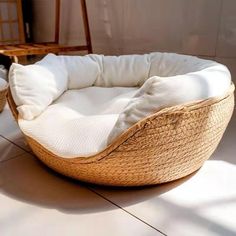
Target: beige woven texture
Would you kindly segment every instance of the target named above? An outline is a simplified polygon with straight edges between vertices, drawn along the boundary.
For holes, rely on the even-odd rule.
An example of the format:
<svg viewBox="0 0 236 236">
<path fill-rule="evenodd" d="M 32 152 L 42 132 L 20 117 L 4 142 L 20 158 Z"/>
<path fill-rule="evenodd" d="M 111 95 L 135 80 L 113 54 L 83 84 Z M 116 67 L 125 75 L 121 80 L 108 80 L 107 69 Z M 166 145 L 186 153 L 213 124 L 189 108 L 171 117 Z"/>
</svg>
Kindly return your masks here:
<svg viewBox="0 0 236 236">
<path fill-rule="evenodd" d="M 7 88 L 6 89 L 0 90 L 0 111 L 1 113 L 6 103 L 6 100 Z"/>
<path fill-rule="evenodd" d="M 234 87 L 233 83 L 226 97 L 217 98 L 191 103 L 183 106 L 179 106 L 163 109 L 137 123 L 120 136 L 109 146 L 103 151 L 91 157 L 82 157 L 66 159 L 58 156 L 45 149 L 41 144 L 29 137 L 26 138 L 30 146 L 37 157 L 48 166 L 61 174 L 83 181 L 105 185 L 128 186 L 135 186 L 157 184 L 172 181 L 186 176 L 199 169 L 203 164 L 213 153 L 220 141 L 231 117 L 234 107 Z M 8 99 L 13 114 L 17 119 L 17 111 L 13 100 L 9 92 Z"/>
</svg>

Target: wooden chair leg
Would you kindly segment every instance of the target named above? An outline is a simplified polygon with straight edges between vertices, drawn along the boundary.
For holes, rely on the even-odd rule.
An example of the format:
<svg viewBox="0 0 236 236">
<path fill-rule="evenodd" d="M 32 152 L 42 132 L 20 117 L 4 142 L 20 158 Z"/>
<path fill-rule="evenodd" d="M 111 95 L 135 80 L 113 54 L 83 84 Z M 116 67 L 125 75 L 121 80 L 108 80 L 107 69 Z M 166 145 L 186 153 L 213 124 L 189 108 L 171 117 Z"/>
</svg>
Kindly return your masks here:
<svg viewBox="0 0 236 236">
<path fill-rule="evenodd" d="M 11 60 L 13 60 L 11 61 L 18 64 L 18 57 L 16 56 L 12 56 Z"/>
<path fill-rule="evenodd" d="M 86 40 L 86 42 L 88 49 L 87 48 L 88 52 L 88 53 L 92 53 L 92 47 L 91 40 L 90 31 L 88 19 L 87 8 L 86 4 L 86 0 L 81 0 L 82 15 L 83 19 L 84 28 Z"/>
</svg>

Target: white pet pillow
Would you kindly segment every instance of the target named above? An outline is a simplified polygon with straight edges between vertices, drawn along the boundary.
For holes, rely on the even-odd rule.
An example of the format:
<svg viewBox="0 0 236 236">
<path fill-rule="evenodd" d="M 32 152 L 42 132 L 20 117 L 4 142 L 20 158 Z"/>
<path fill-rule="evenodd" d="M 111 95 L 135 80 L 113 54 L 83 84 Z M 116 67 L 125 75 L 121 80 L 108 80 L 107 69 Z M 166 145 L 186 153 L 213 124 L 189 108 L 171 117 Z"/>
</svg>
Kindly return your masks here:
<svg viewBox="0 0 236 236">
<path fill-rule="evenodd" d="M 225 66 L 211 61 L 207 61 L 213 63 L 210 67 L 199 71 L 176 76 L 164 77 L 154 76 L 148 79 L 143 85 L 125 108 L 123 112 L 120 114 L 116 123 L 108 138 L 108 143 L 110 143 L 119 135 L 137 122 L 163 108 L 169 107 L 186 103 L 224 95 L 229 88 L 231 83 L 231 76 L 229 71 Z"/>
<path fill-rule="evenodd" d="M 100 76 L 101 72 L 101 69 L 99 65 L 96 60 L 93 59 L 92 55 L 88 55 L 84 56 L 58 56 L 59 60 L 61 60 L 64 64 L 68 72 L 68 89 L 79 89 L 89 87 L 93 85 L 96 79 Z M 97 55 L 97 57 L 103 57 L 98 55 Z"/>
<path fill-rule="evenodd" d="M 97 59 L 97 61 L 102 67 L 102 73 L 100 77 L 99 76 L 95 83 L 95 86 L 110 87 L 135 87 L 143 83 L 148 77 L 150 66 L 150 62 L 148 54 L 142 55 L 133 55 L 111 56 L 101 56 L 102 62 L 102 66 Z"/>
<path fill-rule="evenodd" d="M 47 107 L 50 104 L 62 94 L 67 88 L 68 76 L 67 71 L 63 64 L 58 59 L 58 57 L 52 54 L 48 54 L 48 55 L 38 62 L 36 64 L 24 66 L 22 65 L 13 63 L 10 69 L 9 74 L 9 82 L 12 94 L 18 110 L 19 114 L 23 119 L 30 120 L 41 114 Z"/>
</svg>

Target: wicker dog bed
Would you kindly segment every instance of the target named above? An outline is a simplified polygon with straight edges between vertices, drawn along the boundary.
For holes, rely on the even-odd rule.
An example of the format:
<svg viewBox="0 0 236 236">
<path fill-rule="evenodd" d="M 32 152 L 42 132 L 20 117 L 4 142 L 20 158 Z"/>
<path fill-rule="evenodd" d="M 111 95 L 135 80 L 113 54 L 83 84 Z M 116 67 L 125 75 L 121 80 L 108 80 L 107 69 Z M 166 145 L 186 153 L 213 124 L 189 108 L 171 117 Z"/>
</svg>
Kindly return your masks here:
<svg viewBox="0 0 236 236">
<path fill-rule="evenodd" d="M 134 124 L 119 136 L 103 150 L 94 155 L 82 157 L 65 158 L 54 153 L 46 148 L 38 141 L 26 135 L 26 139 L 29 145 L 37 157 L 48 166 L 61 174 L 83 181 L 105 185 L 128 186 L 135 186 L 157 184 L 172 181 L 188 175 L 199 169 L 203 164 L 213 153 L 220 141 L 231 117 L 234 107 L 234 86 L 233 83 L 227 93 L 221 97 L 216 97 L 180 105 L 164 108 Z M 10 108 L 16 120 L 19 121 L 19 116 L 15 102 L 9 88 L 7 97 Z"/>
</svg>

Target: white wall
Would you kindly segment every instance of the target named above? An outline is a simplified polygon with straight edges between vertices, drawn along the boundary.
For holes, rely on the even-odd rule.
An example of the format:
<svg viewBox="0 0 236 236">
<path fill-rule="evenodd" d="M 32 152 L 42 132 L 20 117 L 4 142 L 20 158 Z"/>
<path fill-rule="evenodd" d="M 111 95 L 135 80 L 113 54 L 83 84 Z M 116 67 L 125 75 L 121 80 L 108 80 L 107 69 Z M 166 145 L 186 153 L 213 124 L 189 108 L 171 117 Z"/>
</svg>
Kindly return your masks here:
<svg viewBox="0 0 236 236">
<path fill-rule="evenodd" d="M 87 0 L 87 4 L 90 24 L 93 48 L 94 53 L 113 54 L 141 53 L 155 51 L 164 51 L 198 55 L 209 58 L 212 58 L 228 65 L 236 79 L 236 0 Z M 62 11 L 61 42 L 70 44 L 83 43 L 84 39 L 79 0 L 62 0 Z M 37 40 L 40 41 L 53 39 L 53 0 L 34 0 L 34 35 Z"/>
</svg>

